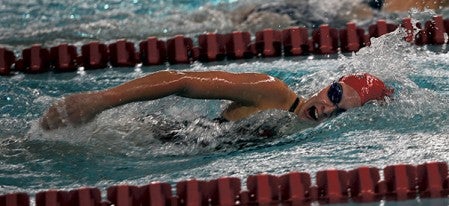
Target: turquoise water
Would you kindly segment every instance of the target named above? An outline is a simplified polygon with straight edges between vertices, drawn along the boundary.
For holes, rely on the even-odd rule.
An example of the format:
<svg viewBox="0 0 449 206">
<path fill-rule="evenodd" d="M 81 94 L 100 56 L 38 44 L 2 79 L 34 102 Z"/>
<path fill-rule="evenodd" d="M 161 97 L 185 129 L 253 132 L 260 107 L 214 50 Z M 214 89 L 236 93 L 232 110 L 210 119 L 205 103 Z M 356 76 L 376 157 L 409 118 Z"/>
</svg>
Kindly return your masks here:
<svg viewBox="0 0 449 206">
<path fill-rule="evenodd" d="M 23 191 L 31 194 L 51 188 L 60 189 L 70 189 L 85 186 L 91 186 L 103 189 L 109 186 L 124 183 L 140 185 L 155 181 L 162 181 L 172 183 L 190 178 L 211 179 L 226 176 L 235 176 L 244 180 L 247 176 L 263 172 L 279 175 L 292 171 L 305 171 L 313 175 L 320 170 L 334 168 L 350 170 L 365 165 L 381 168 L 398 163 L 419 164 L 430 161 L 448 161 L 449 129 L 449 58 L 445 46 L 424 48 L 410 45 L 401 40 L 401 30 L 390 34 L 373 40 L 372 46 L 355 54 L 269 59 L 256 59 L 245 61 L 220 62 L 212 64 L 195 63 L 190 65 L 124 68 L 109 68 L 101 70 L 59 74 L 51 73 L 32 75 L 17 74 L 11 77 L 0 77 L 0 193 Z M 240 122 L 217 125 L 211 121 L 228 102 L 213 100 L 194 100 L 172 97 L 150 102 L 133 103 L 105 111 L 90 123 L 75 128 L 71 127 L 49 132 L 40 129 L 37 122 L 44 111 L 56 100 L 68 93 L 108 88 L 155 71 L 164 69 L 185 70 L 218 70 L 268 73 L 283 80 L 300 95 L 308 97 L 344 74 L 355 72 L 369 72 L 380 77 L 396 90 L 395 96 L 385 104 L 374 102 L 318 124 L 305 127 L 299 124 L 294 116 L 280 111 L 268 111 Z M 148 2 L 136 1 L 126 3 L 98 1 L 93 2 L 81 1 L 74 9 L 68 4 L 43 1 L 47 9 L 41 9 L 40 2 L 16 3 L 6 1 L 0 12 L 16 14 L 6 17 L 2 14 L 0 43 L 18 52 L 33 43 L 49 45 L 65 42 L 79 44 L 97 38 L 105 42 L 113 40 L 120 35 L 134 39 L 161 32 L 150 28 L 133 31 L 141 23 L 133 24 L 126 21 L 135 16 L 144 17 L 158 11 L 167 18 L 178 18 L 170 10 L 150 9 L 155 5 Z M 187 9 L 179 12 L 184 15 L 203 9 L 203 1 L 176 3 L 172 1 L 157 1 L 168 7 Z M 239 128 L 250 125 L 249 131 L 262 126 L 276 127 L 277 135 L 270 139 L 262 139 L 249 132 L 240 132 Z M 166 131 L 176 132 L 180 137 L 173 141 L 161 141 L 158 137 Z M 212 12 L 215 5 L 232 9 L 238 3 L 219 1 L 207 4 Z M 395 205 L 425 205 L 426 201 L 411 200 Z M 58 20 L 52 14 L 62 10 L 67 15 Z M 436 202 L 448 205 L 446 198 Z M 19 24 L 19 20 L 28 18 L 28 22 Z M 79 18 L 70 18 L 78 12 Z M 196 35 L 193 29 L 188 35 Z"/>
</svg>

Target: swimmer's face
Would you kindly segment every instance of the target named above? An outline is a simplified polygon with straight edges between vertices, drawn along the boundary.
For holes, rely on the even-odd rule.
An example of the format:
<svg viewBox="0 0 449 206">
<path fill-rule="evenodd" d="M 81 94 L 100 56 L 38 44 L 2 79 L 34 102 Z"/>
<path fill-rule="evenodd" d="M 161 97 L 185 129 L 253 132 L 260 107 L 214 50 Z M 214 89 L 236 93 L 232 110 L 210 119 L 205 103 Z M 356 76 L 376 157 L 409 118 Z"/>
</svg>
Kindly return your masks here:
<svg viewBox="0 0 449 206">
<path fill-rule="evenodd" d="M 336 82 L 331 84 L 312 96 L 310 99 L 306 100 L 300 109 L 297 114 L 301 119 L 306 120 L 318 122 L 352 108 L 361 106 L 360 99 L 359 95 L 353 88 L 342 82 Z"/>
</svg>

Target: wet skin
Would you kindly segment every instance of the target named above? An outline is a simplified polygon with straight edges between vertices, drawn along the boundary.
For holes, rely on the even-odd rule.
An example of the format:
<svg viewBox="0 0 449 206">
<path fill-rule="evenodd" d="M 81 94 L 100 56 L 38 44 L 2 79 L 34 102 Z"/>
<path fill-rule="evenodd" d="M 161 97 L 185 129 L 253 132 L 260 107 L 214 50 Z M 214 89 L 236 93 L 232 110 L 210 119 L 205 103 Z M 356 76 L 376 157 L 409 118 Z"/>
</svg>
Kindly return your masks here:
<svg viewBox="0 0 449 206">
<path fill-rule="evenodd" d="M 106 90 L 73 94 L 62 98 L 51 106 L 40 120 L 42 128 L 49 130 L 55 129 L 69 125 L 76 126 L 90 121 L 98 114 L 105 110 L 132 102 L 153 100 L 172 95 L 196 99 L 219 99 L 230 100 L 231 104 L 223 111 L 222 116 L 230 121 L 237 121 L 264 110 L 277 109 L 288 111 L 298 95 L 282 81 L 269 75 L 256 73 L 234 73 L 219 71 L 189 72 L 168 71 L 160 71 Z M 294 111 L 302 121 L 318 122 L 331 116 L 337 107 L 330 100 L 327 96 L 328 86 L 307 100 L 303 99 Z M 343 83 L 343 97 L 338 107 L 346 110 L 360 105 L 360 99 L 357 93 L 350 87 Z"/>
</svg>

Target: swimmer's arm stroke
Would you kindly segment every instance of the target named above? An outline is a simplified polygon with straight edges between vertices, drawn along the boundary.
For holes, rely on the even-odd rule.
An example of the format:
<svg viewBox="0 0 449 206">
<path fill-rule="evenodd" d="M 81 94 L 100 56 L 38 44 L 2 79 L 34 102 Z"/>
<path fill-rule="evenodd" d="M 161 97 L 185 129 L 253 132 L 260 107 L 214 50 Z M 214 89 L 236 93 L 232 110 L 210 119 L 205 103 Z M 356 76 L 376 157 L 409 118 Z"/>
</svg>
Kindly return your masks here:
<svg viewBox="0 0 449 206">
<path fill-rule="evenodd" d="M 132 102 L 153 100 L 173 95 L 197 99 L 223 99 L 230 100 L 242 106 L 255 107 L 262 109 L 274 108 L 287 109 L 291 104 L 291 99 L 296 97 L 295 93 L 289 89 L 287 85 L 281 81 L 273 77 L 264 74 L 254 73 L 232 73 L 220 71 L 189 72 L 173 71 L 161 71 L 133 80 L 112 88 L 100 91 L 81 93 L 68 96 L 52 105 L 42 119 L 41 124 L 44 129 L 52 129 L 64 126 L 68 124 L 78 124 L 87 122 L 103 111 L 115 107 Z"/>
</svg>

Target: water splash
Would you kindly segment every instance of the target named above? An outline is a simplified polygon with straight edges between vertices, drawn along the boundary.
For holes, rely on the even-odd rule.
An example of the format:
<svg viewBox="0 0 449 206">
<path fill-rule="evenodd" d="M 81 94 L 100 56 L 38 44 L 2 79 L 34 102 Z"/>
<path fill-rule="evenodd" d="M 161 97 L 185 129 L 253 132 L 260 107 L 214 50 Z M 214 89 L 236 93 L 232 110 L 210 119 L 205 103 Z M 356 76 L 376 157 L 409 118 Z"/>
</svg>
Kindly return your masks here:
<svg viewBox="0 0 449 206">
<path fill-rule="evenodd" d="M 193 154 L 241 149 L 243 145 L 250 146 L 267 144 L 255 133 L 266 122 L 279 122 L 282 118 L 276 115 L 278 111 L 271 111 L 238 123 L 232 123 L 220 125 L 212 121 L 228 103 L 224 102 L 203 100 L 188 100 L 175 97 L 146 103 L 131 104 L 104 112 L 93 122 L 78 128 L 68 128 L 60 131 L 48 133 L 40 131 L 36 125 L 31 131 L 33 138 L 41 138 L 45 139 L 97 145 L 106 148 L 105 150 L 132 151 L 137 155 L 158 155 Z M 379 128 L 386 126 L 385 122 L 399 121 L 404 118 L 414 118 L 418 115 L 424 116 L 430 113 L 437 113 L 447 109 L 444 103 L 434 104 L 441 101 L 439 95 L 434 92 L 421 88 L 412 78 L 422 72 L 412 64 L 420 59 L 431 58 L 432 54 L 408 43 L 403 40 L 404 33 L 400 28 L 394 32 L 371 40 L 373 45 L 361 49 L 358 53 L 348 56 L 341 55 L 336 58 L 331 58 L 295 61 L 290 59 L 270 60 L 258 60 L 247 63 L 232 63 L 213 65 L 197 63 L 191 65 L 188 69 L 197 71 L 218 70 L 256 72 L 264 72 L 284 80 L 301 95 L 307 97 L 318 91 L 340 77 L 349 73 L 368 72 L 378 76 L 396 90 L 395 97 L 383 106 L 379 103 L 349 112 L 348 116 L 339 117 L 334 120 L 327 121 L 312 129 L 303 131 L 304 127 L 298 129 L 296 124 L 290 124 L 286 129 L 282 129 L 276 138 L 285 138 L 292 134 L 300 135 L 299 140 L 304 139 L 318 131 L 322 133 L 354 130 L 353 124 L 358 121 L 379 122 Z M 243 134 L 237 131 L 250 125 L 247 132 Z M 108 79 L 114 79 L 114 75 L 109 75 Z M 367 126 L 358 129 L 371 129 Z M 99 79 L 101 85 L 102 77 L 94 77 Z M 337 125 L 341 120 L 343 125 Z M 266 120 L 274 117 L 273 121 Z M 125 80 L 120 77 L 119 82 Z M 440 72 L 441 76 L 447 75 Z M 295 133 L 291 131 L 297 129 Z M 443 102 L 447 101 L 446 97 Z"/>
<path fill-rule="evenodd" d="M 275 111 L 268 111 L 239 122 L 219 124 L 212 121 L 228 103 L 219 101 L 187 100 L 175 97 L 150 102 L 131 104 L 105 111 L 92 122 L 85 125 L 48 132 L 39 127 L 38 119 L 42 113 L 53 101 L 66 93 L 106 88 L 143 75 L 153 68 L 108 69 L 100 71 L 85 71 L 81 74 L 49 74 L 32 76 L 20 75 L 5 79 L 0 84 L 6 98 L 1 99 L 0 136 L 0 172 L 11 186 L 0 187 L 0 191 L 22 190 L 33 191 L 50 188 L 73 188 L 84 184 L 105 187 L 121 182 L 141 184 L 156 180 L 175 182 L 193 175 L 197 178 L 209 178 L 224 175 L 235 175 L 243 177 L 260 172 L 280 173 L 295 170 L 312 172 L 331 167 L 350 169 L 365 163 L 379 168 L 396 163 L 420 163 L 424 161 L 439 160 L 447 161 L 448 157 L 444 145 L 448 145 L 449 117 L 449 67 L 448 54 L 430 51 L 425 47 L 417 47 L 402 40 L 403 31 L 398 31 L 373 39 L 371 47 L 367 47 L 352 55 L 321 56 L 275 59 L 259 59 L 211 64 L 196 63 L 184 69 L 195 70 L 224 70 L 238 72 L 264 72 L 282 79 L 300 95 L 307 97 L 318 91 L 343 75 L 356 72 L 370 72 L 379 77 L 396 90 L 394 97 L 385 103 L 373 102 L 316 125 L 303 127 L 291 114 Z M 146 30 L 143 26 L 154 25 L 147 19 L 133 26 L 129 21 L 122 21 L 117 18 L 111 22 L 98 20 L 82 24 L 88 39 L 98 34 L 107 40 L 115 37 L 111 30 L 127 30 L 124 25 L 129 23 L 131 28 L 139 28 L 144 35 Z M 43 37 L 52 32 L 65 36 L 64 29 L 71 30 L 71 26 L 63 25 L 63 29 L 55 28 L 41 30 L 29 37 L 29 41 L 47 41 Z M 278 133 L 272 138 L 260 138 L 259 129 L 274 126 Z M 130 14 L 111 12 L 118 17 Z M 72 41 L 79 39 L 76 35 L 67 37 Z M 195 18 L 209 13 L 200 11 Z M 425 13 L 419 20 L 429 18 Z M 170 69 L 179 69 L 170 65 Z"/>
</svg>

